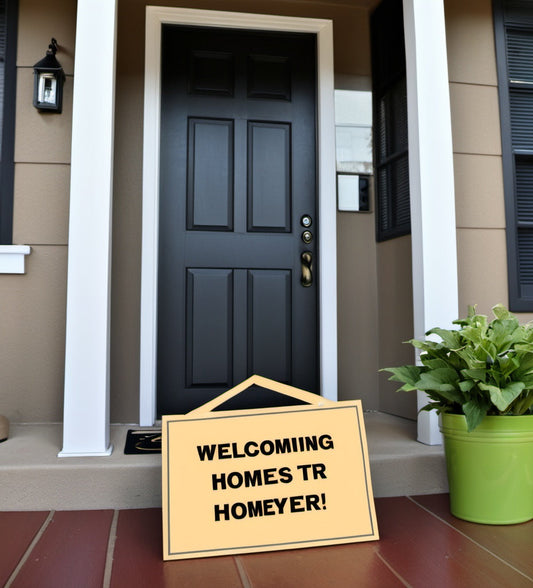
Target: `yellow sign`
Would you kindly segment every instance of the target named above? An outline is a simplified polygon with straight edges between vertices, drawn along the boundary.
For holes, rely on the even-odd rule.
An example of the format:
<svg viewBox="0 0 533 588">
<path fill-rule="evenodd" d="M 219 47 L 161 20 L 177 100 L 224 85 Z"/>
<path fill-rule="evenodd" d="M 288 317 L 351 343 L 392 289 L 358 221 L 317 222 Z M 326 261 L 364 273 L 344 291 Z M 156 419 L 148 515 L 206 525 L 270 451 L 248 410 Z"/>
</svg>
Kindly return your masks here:
<svg viewBox="0 0 533 588">
<path fill-rule="evenodd" d="M 255 375 L 218 398 L 185 415 L 164 416 L 162 426 L 163 498 L 163 548 L 165 560 L 310 547 L 374 540 L 379 539 L 374 506 L 361 401 L 332 402 L 313 394 Z M 215 407 L 254 384 L 304 401 L 310 404 L 272 408 L 209 412 Z"/>
</svg>

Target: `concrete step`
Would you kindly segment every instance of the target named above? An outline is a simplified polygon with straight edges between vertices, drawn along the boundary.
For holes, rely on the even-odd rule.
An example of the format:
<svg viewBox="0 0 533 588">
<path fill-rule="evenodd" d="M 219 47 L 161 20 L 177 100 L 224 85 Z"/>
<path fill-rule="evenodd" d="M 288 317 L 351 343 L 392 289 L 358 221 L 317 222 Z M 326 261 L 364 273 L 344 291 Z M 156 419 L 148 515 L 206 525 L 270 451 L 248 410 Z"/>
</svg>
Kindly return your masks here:
<svg viewBox="0 0 533 588">
<path fill-rule="evenodd" d="M 0 510 L 55 510 L 144 508 L 161 506 L 161 455 L 125 455 L 123 451 L 128 429 L 137 427 L 133 425 L 111 425 L 111 438 L 114 450 L 110 457 L 57 458 L 62 445 L 62 426 L 58 424 L 11 425 L 10 439 L 0 444 Z M 367 436 L 374 497 L 400 496 L 439 493 L 448 491 L 442 446 L 427 446 L 416 442 L 416 426 L 415 422 L 382 413 L 372 412 L 364 415 Z"/>
</svg>

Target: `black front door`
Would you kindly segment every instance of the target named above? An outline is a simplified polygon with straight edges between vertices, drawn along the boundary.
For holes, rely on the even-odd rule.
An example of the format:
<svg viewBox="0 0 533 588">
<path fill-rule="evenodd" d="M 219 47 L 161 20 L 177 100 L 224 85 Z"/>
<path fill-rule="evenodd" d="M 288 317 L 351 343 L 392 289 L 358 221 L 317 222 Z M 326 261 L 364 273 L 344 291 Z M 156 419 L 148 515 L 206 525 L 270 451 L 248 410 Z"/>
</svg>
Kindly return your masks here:
<svg viewBox="0 0 533 588">
<path fill-rule="evenodd" d="M 315 111 L 316 41 L 313 35 L 163 25 L 162 42 L 161 145 L 159 248 L 157 381 L 158 415 L 187 412 L 232 387 L 254 373 L 318 393 L 317 293 L 316 140 Z"/>
</svg>

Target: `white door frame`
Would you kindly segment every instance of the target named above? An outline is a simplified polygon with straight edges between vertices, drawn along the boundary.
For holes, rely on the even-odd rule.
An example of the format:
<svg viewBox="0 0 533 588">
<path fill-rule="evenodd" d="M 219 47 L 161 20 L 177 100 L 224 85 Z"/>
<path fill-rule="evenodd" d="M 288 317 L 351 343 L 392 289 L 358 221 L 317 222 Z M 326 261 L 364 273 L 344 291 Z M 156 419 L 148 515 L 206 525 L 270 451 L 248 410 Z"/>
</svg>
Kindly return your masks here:
<svg viewBox="0 0 533 588">
<path fill-rule="evenodd" d="M 142 245 L 140 376 L 140 425 L 152 425 L 156 418 L 157 301 L 160 128 L 160 98 L 161 28 L 164 23 L 246 29 L 314 33 L 317 37 L 317 112 L 318 137 L 317 153 L 318 159 L 318 213 L 320 225 L 320 241 L 318 261 L 319 275 L 320 390 L 323 396 L 332 400 L 337 400 L 337 330 L 336 211 L 334 106 L 333 29 L 331 20 L 286 17 L 229 12 L 147 6 L 146 13 L 145 90 L 144 115 Z"/>
</svg>

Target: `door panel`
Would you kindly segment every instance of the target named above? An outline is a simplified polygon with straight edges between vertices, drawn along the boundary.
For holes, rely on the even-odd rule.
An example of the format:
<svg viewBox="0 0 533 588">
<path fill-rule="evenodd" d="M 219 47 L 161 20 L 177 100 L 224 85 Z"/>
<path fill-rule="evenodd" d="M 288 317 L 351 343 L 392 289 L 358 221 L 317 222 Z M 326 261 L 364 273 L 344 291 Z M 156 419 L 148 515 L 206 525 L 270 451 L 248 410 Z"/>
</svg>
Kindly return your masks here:
<svg viewBox="0 0 533 588">
<path fill-rule="evenodd" d="M 272 379 L 283 382 L 292 382 L 292 356 L 291 333 L 292 315 L 291 274 L 290 270 L 249 270 L 248 275 L 249 294 L 247 298 L 250 302 L 248 323 L 249 329 L 248 339 L 250 343 L 249 350 L 250 355 L 248 363 L 253 374 L 262 374 Z"/>
<path fill-rule="evenodd" d="M 274 99 L 291 101 L 291 65 L 288 57 L 283 56 L 263 55 L 250 55 L 248 59 L 248 97 L 253 98 L 264 98 L 273 100 Z"/>
<path fill-rule="evenodd" d="M 233 171 L 234 167 L 233 156 L 233 121 L 194 119 L 189 119 L 188 166 L 188 187 L 187 194 L 188 216 L 187 229 L 217 230 L 231 230 L 233 226 Z"/>
<path fill-rule="evenodd" d="M 248 192 L 249 198 L 248 209 L 251 214 L 248 229 L 252 231 L 263 231 L 268 230 L 289 232 L 291 225 L 290 221 L 291 201 L 290 162 L 290 124 L 279 124 L 250 122 L 248 133 Z"/>
<path fill-rule="evenodd" d="M 187 387 L 207 385 L 231 386 L 232 362 L 232 336 L 233 310 L 232 306 L 233 296 L 233 286 L 232 271 L 225 269 L 187 269 L 187 294 L 186 298 L 187 312 Z"/>
<path fill-rule="evenodd" d="M 157 382 L 158 415 L 187 412 L 256 373 L 318 393 L 317 304 L 317 268 L 313 267 L 313 285 L 304 288 L 300 282 L 302 251 L 310 251 L 315 259 L 319 223 L 316 217 L 315 96 L 315 36 L 303 34 L 286 34 L 164 25 L 162 42 L 161 159 L 160 183 Z M 309 215 L 313 220 L 314 241 L 306 246 L 301 239 L 301 216 Z"/>
</svg>

